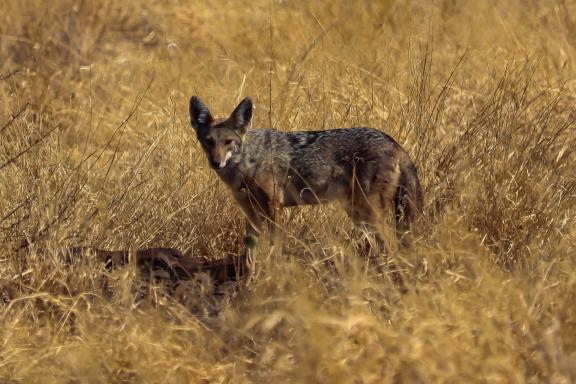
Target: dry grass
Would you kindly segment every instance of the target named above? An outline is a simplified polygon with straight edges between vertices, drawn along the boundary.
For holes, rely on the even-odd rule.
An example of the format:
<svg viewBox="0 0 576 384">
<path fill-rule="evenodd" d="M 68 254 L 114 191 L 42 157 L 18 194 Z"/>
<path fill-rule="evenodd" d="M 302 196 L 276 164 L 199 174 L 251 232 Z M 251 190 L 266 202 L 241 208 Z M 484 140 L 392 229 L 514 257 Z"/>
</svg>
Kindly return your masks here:
<svg viewBox="0 0 576 384">
<path fill-rule="evenodd" d="M 355 2 L 255 1 L 243 4 L 223 1 L 4 0 L 0 6 L 0 268 L 4 304 L 0 303 L 0 382 L 36 383 L 324 382 L 328 383 L 545 382 L 576 382 L 576 168 L 576 4 L 571 0 L 529 1 L 359 1 Z M 422 232 L 410 247 L 392 253 L 409 289 L 403 295 L 387 276 L 379 276 L 355 250 L 352 225 L 336 207 L 293 211 L 285 224 L 285 249 L 279 253 L 262 244 L 257 250 L 253 274 L 247 286 L 216 297 L 200 275 L 178 300 L 165 296 L 161 287 L 140 284 L 133 266 L 117 270 L 106 276 L 111 290 L 103 292 L 103 266 L 89 258 L 69 267 L 56 258 L 57 250 L 70 246 L 93 246 L 109 249 L 169 246 L 211 258 L 241 252 L 242 219 L 228 192 L 209 169 L 189 126 L 186 101 L 196 93 L 217 112 L 229 112 L 241 96 L 251 95 L 256 104 L 255 125 L 289 130 L 361 125 L 377 126 L 399 140 L 416 160 L 426 193 L 426 213 Z M 25 239 L 31 243 L 30 249 L 17 251 Z"/>
</svg>

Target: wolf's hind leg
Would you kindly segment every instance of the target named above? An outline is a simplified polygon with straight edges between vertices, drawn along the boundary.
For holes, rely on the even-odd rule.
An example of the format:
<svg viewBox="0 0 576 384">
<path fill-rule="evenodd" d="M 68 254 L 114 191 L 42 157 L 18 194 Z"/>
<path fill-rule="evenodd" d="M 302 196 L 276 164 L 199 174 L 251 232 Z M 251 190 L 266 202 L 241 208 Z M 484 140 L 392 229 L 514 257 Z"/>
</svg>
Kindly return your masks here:
<svg viewBox="0 0 576 384">
<path fill-rule="evenodd" d="M 355 202 L 346 204 L 344 208 L 358 230 L 361 232 L 363 244 L 361 248 L 363 254 L 373 257 L 385 251 L 385 245 L 383 240 L 378 232 L 378 228 L 375 224 L 376 222 L 375 213 L 366 200 L 362 199 L 358 199 Z"/>
<path fill-rule="evenodd" d="M 386 221 L 391 221 L 392 213 L 388 204 L 381 201 L 376 201 L 372 204 L 365 199 L 357 199 L 354 203 L 345 205 L 345 209 L 355 225 L 362 233 L 361 253 L 366 256 L 371 264 L 376 267 L 376 270 L 380 273 L 388 275 L 393 282 L 398 286 L 401 291 L 405 291 L 404 283 L 401 275 L 395 263 L 390 256 L 385 241 L 379 232 L 384 229 L 382 223 L 387 227 L 391 226 Z M 384 255 L 384 262 L 382 262 L 381 255 Z M 380 206 L 379 203 L 385 203 Z"/>
</svg>

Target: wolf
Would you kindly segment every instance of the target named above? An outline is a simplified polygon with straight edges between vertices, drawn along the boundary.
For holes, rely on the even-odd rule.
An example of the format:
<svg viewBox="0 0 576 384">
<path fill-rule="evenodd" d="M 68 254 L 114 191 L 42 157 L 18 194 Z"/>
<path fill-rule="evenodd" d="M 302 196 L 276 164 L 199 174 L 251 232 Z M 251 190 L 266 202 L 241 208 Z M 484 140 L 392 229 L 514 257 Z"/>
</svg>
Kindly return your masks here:
<svg viewBox="0 0 576 384">
<path fill-rule="evenodd" d="M 367 127 L 341 128 L 317 131 L 296 131 L 284 132 L 271 129 L 251 129 L 253 104 L 250 98 L 243 99 L 227 119 L 215 119 L 205 104 L 197 96 L 192 96 L 189 103 L 191 124 L 204 151 L 210 166 L 227 186 L 245 214 L 246 220 L 246 243 L 255 241 L 265 228 L 273 231 L 284 207 L 320 204 L 332 201 L 339 201 L 355 224 L 377 235 L 378 228 L 388 218 L 395 223 L 396 234 L 405 234 L 409 232 L 412 224 L 422 211 L 423 193 L 415 165 L 406 151 L 391 137 L 379 130 Z"/>
</svg>

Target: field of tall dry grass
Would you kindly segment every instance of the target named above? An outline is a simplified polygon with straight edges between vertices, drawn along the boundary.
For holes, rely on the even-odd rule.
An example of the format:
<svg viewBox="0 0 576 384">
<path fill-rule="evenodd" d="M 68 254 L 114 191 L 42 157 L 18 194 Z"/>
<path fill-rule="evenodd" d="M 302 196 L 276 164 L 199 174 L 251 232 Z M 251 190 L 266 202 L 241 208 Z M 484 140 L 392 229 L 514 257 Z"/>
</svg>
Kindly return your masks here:
<svg viewBox="0 0 576 384">
<path fill-rule="evenodd" d="M 521 1 L 407 0 L 313 2 L 273 0 L 245 2 L 223 1 L 4 0 L 0 6 L 0 377 L 1 383 L 256 383 L 260 382 L 327 383 L 576 383 L 576 155 L 576 3 L 572 0 Z M 400 270 L 406 289 L 400 289 L 385 269 L 376 269 L 357 251 L 356 230 L 337 206 L 291 210 L 282 224 L 283 247 L 273 249 L 264 241 L 255 249 L 249 279 L 236 287 L 230 284 L 217 292 L 204 274 L 186 283 L 178 297 L 168 295 L 161 281 L 144 281 L 133 264 L 110 271 L 88 254 L 69 264 L 58 255 L 66 247 L 89 246 L 103 249 L 178 248 L 189 254 L 214 259 L 242 253 L 243 218 L 226 189 L 210 169 L 189 125 L 187 103 L 192 93 L 201 97 L 216 114 L 228 114 L 242 97 L 251 96 L 256 105 L 253 127 L 299 130 L 365 125 L 380 128 L 398 140 L 415 159 L 425 192 L 425 210 L 420 230 L 407 248 L 390 246 L 388 256 Z"/>
</svg>

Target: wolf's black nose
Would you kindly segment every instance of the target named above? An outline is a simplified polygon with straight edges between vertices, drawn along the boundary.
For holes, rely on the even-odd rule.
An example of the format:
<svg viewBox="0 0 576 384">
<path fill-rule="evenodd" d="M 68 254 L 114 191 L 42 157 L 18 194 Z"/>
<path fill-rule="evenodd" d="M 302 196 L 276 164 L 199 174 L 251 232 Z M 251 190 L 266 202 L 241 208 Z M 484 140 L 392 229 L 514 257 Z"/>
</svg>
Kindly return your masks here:
<svg viewBox="0 0 576 384">
<path fill-rule="evenodd" d="M 220 166 L 220 162 L 214 161 L 215 160 L 210 160 L 209 162 L 210 166 L 214 169 L 218 169 L 222 168 Z"/>
</svg>

